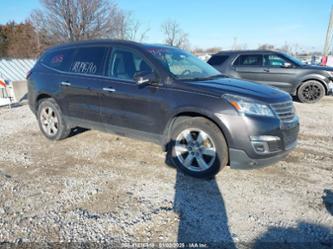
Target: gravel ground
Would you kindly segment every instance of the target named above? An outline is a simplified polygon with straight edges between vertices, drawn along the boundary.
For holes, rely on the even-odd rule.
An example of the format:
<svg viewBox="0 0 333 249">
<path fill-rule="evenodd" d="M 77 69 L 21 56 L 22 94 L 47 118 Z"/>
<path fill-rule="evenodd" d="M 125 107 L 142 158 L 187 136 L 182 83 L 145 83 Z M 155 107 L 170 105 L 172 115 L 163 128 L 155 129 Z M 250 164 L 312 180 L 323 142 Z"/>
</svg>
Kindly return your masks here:
<svg viewBox="0 0 333 249">
<path fill-rule="evenodd" d="M 225 168 L 213 180 L 198 180 L 183 175 L 165 164 L 165 155 L 157 145 L 95 131 L 86 131 L 59 142 L 52 142 L 43 137 L 39 130 L 35 118 L 26 105 L 11 109 L 0 108 L 0 242 L 105 242 L 123 246 L 127 243 L 146 242 L 194 242 L 211 243 L 212 247 L 217 248 L 222 244 L 229 248 L 262 248 L 274 245 L 274 242 L 300 246 L 320 242 L 311 248 L 333 248 L 333 97 L 327 97 L 317 104 L 311 105 L 295 103 L 301 122 L 301 132 L 297 149 L 291 153 L 287 159 L 269 167 L 247 171 L 239 171 Z M 129 244 L 138 248 L 141 244 Z"/>
</svg>

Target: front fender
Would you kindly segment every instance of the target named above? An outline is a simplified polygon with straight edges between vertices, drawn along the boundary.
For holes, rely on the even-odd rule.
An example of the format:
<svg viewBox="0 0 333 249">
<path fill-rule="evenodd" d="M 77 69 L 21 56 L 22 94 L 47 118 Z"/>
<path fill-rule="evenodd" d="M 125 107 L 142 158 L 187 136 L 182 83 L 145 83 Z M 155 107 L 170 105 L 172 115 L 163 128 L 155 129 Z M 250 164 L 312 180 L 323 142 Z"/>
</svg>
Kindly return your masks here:
<svg viewBox="0 0 333 249">
<path fill-rule="evenodd" d="M 167 145 L 170 139 L 171 135 L 172 127 L 176 119 L 181 116 L 187 116 L 191 117 L 200 116 L 206 118 L 216 124 L 221 131 L 225 138 L 228 145 L 229 146 L 232 142 L 232 138 L 231 134 L 226 126 L 217 116 L 214 112 L 210 112 L 205 109 L 199 108 L 187 107 L 183 107 L 178 109 L 174 112 L 173 113 L 166 126 L 164 132 L 164 139 L 165 137 L 164 145 Z"/>
<path fill-rule="evenodd" d="M 304 75 L 304 76 L 300 78 L 299 82 L 294 90 L 295 90 L 295 94 L 297 93 L 297 89 L 298 89 L 300 85 L 306 81 L 311 80 L 316 80 L 320 82 L 324 85 L 326 92 L 328 92 L 328 85 L 330 81 L 329 77 L 327 76 L 316 73 L 312 73 L 314 74 L 310 74 Z"/>
</svg>

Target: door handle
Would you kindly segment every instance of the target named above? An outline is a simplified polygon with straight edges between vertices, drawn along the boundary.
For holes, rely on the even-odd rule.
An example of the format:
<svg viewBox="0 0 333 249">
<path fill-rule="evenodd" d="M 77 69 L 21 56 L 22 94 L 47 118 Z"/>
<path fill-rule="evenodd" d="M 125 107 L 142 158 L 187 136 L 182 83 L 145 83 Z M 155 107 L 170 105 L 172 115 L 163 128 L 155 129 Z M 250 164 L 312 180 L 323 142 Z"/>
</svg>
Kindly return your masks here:
<svg viewBox="0 0 333 249">
<path fill-rule="evenodd" d="M 67 82 L 61 82 L 60 84 L 63 86 L 71 86 L 71 83 Z"/>
<path fill-rule="evenodd" d="M 268 69 L 264 69 L 265 72 L 270 72 L 270 70 Z"/>
<path fill-rule="evenodd" d="M 103 91 L 111 92 L 115 92 L 116 90 L 112 88 L 103 88 Z"/>
</svg>

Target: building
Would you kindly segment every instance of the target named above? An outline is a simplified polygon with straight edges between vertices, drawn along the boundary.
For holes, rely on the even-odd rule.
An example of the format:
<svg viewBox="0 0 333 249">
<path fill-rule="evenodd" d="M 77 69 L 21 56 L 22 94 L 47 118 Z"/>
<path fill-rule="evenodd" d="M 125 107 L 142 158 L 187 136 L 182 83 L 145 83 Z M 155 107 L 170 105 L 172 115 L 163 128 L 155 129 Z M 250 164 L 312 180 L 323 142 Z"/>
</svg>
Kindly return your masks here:
<svg viewBox="0 0 333 249">
<path fill-rule="evenodd" d="M 26 97 L 27 92 L 26 77 L 27 74 L 31 69 L 34 65 L 36 61 L 31 59 L 1 59 L 0 62 L 0 106 L 8 105 L 12 103 L 16 103 L 19 102 Z"/>
</svg>

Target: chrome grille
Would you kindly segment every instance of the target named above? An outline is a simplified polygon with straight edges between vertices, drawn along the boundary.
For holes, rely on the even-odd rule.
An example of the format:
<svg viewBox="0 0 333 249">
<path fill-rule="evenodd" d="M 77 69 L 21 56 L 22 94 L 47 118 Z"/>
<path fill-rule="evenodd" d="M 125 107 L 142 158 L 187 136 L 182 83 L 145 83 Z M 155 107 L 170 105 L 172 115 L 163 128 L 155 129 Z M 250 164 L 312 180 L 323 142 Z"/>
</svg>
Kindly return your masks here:
<svg viewBox="0 0 333 249">
<path fill-rule="evenodd" d="M 273 109 L 280 119 L 281 121 L 286 122 L 292 122 L 295 116 L 295 112 L 292 100 L 287 102 L 278 103 L 274 104 L 271 104 L 272 109 Z"/>
</svg>

